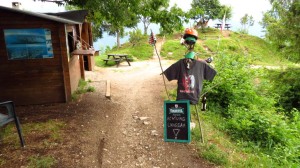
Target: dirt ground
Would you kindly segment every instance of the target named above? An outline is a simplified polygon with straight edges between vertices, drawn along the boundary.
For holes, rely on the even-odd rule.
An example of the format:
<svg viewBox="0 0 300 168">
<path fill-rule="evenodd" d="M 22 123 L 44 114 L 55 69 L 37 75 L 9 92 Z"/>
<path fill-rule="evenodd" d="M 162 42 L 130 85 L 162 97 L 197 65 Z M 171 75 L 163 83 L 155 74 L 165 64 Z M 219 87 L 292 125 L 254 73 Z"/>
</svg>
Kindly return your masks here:
<svg viewBox="0 0 300 168">
<path fill-rule="evenodd" d="M 66 123 L 62 133 L 63 138 L 59 141 L 43 147 L 36 145 L 48 138 L 46 133 L 35 133 L 40 136 L 24 135 L 27 146 L 23 149 L 18 146 L 13 147 L 9 147 L 10 144 L 0 144 L 0 158 L 7 161 L 1 167 L 20 167 L 25 168 L 28 164 L 28 156 L 33 155 L 49 155 L 54 157 L 58 161 L 54 167 L 65 168 L 133 168 L 137 167 L 148 168 L 209 168 L 214 166 L 203 159 L 198 157 L 194 144 L 164 142 L 163 131 L 163 100 L 164 87 L 159 64 L 157 58 L 152 60 L 143 62 L 132 62 L 130 67 L 126 62 L 122 62 L 119 67 L 101 68 L 97 68 L 92 72 L 86 72 L 86 80 L 91 80 L 91 84 L 97 91 L 82 95 L 78 101 L 62 104 L 27 106 L 18 106 L 16 109 L 22 124 L 46 121 L 50 119 Z M 106 80 L 111 80 L 111 99 L 105 98 L 106 84 Z M 170 82 L 166 81 L 168 88 L 174 87 L 177 82 Z M 165 70 L 171 62 L 163 60 L 162 64 Z"/>
</svg>

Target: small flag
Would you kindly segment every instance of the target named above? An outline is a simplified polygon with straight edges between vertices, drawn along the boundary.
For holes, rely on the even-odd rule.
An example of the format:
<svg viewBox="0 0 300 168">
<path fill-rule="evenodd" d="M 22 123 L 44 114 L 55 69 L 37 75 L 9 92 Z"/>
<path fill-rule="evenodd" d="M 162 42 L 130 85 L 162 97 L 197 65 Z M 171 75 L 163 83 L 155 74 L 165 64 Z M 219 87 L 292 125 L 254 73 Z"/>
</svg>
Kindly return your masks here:
<svg viewBox="0 0 300 168">
<path fill-rule="evenodd" d="M 152 31 L 151 29 L 151 33 L 149 39 L 149 44 L 154 45 L 156 42 L 156 38 L 153 32 Z"/>
</svg>

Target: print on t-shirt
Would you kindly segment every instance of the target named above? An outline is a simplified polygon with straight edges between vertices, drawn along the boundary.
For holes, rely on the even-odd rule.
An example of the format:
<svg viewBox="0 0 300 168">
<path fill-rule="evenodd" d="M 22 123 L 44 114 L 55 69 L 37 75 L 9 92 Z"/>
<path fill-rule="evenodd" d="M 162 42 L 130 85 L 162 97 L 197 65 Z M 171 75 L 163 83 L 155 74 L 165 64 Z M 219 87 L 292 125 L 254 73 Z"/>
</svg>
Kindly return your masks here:
<svg viewBox="0 0 300 168">
<path fill-rule="evenodd" d="M 183 88 L 185 88 L 179 91 L 182 93 L 194 93 L 195 91 L 195 79 L 194 75 L 190 75 L 184 74 L 184 78 L 183 76 L 182 80 Z"/>
</svg>

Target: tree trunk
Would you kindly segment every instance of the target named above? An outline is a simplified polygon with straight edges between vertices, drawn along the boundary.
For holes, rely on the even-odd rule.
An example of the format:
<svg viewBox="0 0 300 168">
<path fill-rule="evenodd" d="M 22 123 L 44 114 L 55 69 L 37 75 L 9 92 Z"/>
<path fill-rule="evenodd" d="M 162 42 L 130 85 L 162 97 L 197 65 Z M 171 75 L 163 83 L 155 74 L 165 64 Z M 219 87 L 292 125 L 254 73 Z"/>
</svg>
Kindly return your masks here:
<svg viewBox="0 0 300 168">
<path fill-rule="evenodd" d="M 144 24 L 144 35 L 147 35 L 147 27 L 145 21 Z"/>
<path fill-rule="evenodd" d="M 142 20 L 144 27 L 144 35 L 147 35 L 147 31 L 150 24 L 150 18 L 143 18 Z"/>
<path fill-rule="evenodd" d="M 120 42 L 120 31 L 117 31 L 117 47 L 120 48 L 121 47 Z"/>
<path fill-rule="evenodd" d="M 203 18 L 201 18 L 196 24 L 194 27 L 194 29 L 200 29 L 198 28 L 205 29 L 203 28 L 207 27 L 209 19 L 207 20 L 206 20 Z"/>
</svg>

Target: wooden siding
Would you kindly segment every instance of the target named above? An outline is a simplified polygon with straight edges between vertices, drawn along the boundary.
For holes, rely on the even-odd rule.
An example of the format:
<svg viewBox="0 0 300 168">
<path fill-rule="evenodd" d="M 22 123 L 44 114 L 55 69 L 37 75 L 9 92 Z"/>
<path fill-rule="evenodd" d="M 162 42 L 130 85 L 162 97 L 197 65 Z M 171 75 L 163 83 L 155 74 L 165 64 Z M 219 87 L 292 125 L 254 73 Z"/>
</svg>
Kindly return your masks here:
<svg viewBox="0 0 300 168">
<path fill-rule="evenodd" d="M 18 13 L 3 11 L 0 10 L 0 101 L 12 100 L 19 105 L 52 103 L 65 102 L 71 99 L 71 89 L 68 58 L 67 55 L 65 24 Z M 54 57 L 55 58 L 22 60 L 8 60 L 3 29 L 29 29 L 33 28 L 46 28 L 51 30 L 51 35 Z"/>
<path fill-rule="evenodd" d="M 70 76 L 72 76 L 71 81 L 71 91 L 72 93 L 77 89 L 80 78 L 81 80 L 80 64 L 79 55 L 76 55 L 72 56 L 69 63 L 70 71 Z"/>
</svg>

